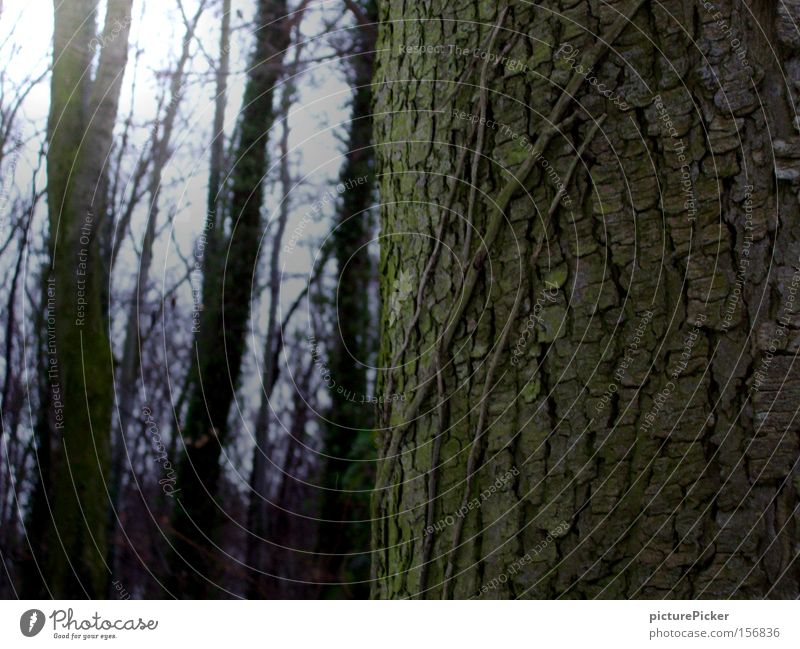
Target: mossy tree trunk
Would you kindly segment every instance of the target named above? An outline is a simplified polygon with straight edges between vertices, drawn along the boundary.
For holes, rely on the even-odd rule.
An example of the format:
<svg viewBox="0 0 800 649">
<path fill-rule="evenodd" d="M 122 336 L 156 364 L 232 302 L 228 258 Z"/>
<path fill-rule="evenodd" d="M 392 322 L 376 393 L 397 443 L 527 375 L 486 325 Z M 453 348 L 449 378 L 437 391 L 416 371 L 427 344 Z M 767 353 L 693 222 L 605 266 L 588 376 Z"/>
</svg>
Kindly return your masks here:
<svg viewBox="0 0 800 649">
<path fill-rule="evenodd" d="M 339 183 L 340 195 L 332 238 L 332 251 L 338 272 L 333 307 L 335 314 L 330 350 L 329 371 L 336 384 L 329 392 L 331 403 L 324 432 L 324 465 L 319 550 L 325 559 L 325 579 L 332 585 L 324 589 L 323 596 L 334 598 L 344 596 L 360 598 L 368 596 L 370 487 L 374 482 L 374 463 L 373 429 L 375 422 L 374 389 L 368 369 L 374 363 L 376 330 L 372 300 L 376 271 L 369 243 L 375 236 L 374 209 L 375 154 L 372 141 L 372 75 L 377 24 L 377 6 L 373 0 L 356 5 L 358 26 L 354 32 L 354 53 L 349 62 L 350 83 L 354 87 L 346 152 Z"/>
<path fill-rule="evenodd" d="M 289 40 L 291 23 L 285 0 L 260 0 L 258 4 L 254 47 L 237 128 L 234 165 L 229 174 L 229 195 L 226 205 L 230 234 L 226 240 L 220 241 L 220 227 L 214 234 L 214 259 L 207 259 L 203 288 L 203 312 L 195 338 L 195 359 L 185 422 L 181 430 L 185 451 L 179 466 L 174 526 L 174 560 L 170 581 L 173 594 L 182 597 L 203 597 L 213 592 L 213 585 L 222 565 L 230 560 L 216 545 L 218 524 L 221 517 L 221 506 L 216 500 L 220 471 L 221 450 L 226 441 L 228 415 L 240 377 L 250 311 L 251 295 L 263 225 L 260 213 L 263 200 L 263 183 L 268 169 L 267 142 L 275 119 L 274 92 L 283 70 L 282 62 Z"/>
<path fill-rule="evenodd" d="M 267 294 L 269 302 L 262 362 L 261 399 L 254 427 L 255 445 L 253 451 L 247 525 L 250 532 L 247 539 L 247 565 L 255 571 L 250 584 L 249 597 L 254 598 L 263 596 L 274 583 L 268 576 L 270 566 L 275 566 L 271 559 L 280 553 L 276 546 L 264 544 L 264 539 L 269 538 L 273 520 L 276 511 L 288 504 L 279 500 L 274 510 L 269 496 L 272 461 L 269 457 L 271 448 L 270 437 L 275 404 L 272 400 L 280 369 L 279 357 L 283 344 L 283 327 L 278 318 L 282 279 L 280 256 L 286 227 L 290 213 L 292 184 L 290 150 L 289 146 L 290 132 L 289 117 L 295 93 L 294 81 L 288 78 L 282 89 L 280 113 L 282 123 L 278 149 L 282 200 L 271 225 L 271 250 L 269 256 Z M 287 475 L 282 475 L 278 478 L 281 483 L 293 479 Z M 291 66 L 287 72 L 293 76 L 295 66 Z M 279 543 L 282 537 L 275 536 Z M 295 57 L 300 52 L 296 48 Z"/>
<path fill-rule="evenodd" d="M 798 97 L 787 79 L 800 62 L 800 45 L 786 11 L 797 21 L 798 3 L 711 3 L 573 0 L 509 3 L 392 0 L 382 3 L 375 111 L 382 203 L 382 367 L 382 389 L 409 397 L 382 410 L 382 461 L 374 503 L 374 595 L 378 597 L 798 597 L 798 424 L 794 417 L 800 380 L 795 354 L 800 346 L 796 298 L 800 245 L 797 189 L 800 140 L 791 120 Z"/>
<path fill-rule="evenodd" d="M 40 474 L 31 519 L 34 526 L 43 526 L 36 542 L 42 544 L 41 579 L 28 581 L 26 588 L 59 598 L 103 597 L 107 578 L 106 553 L 107 470 L 112 398 L 112 370 L 106 316 L 102 298 L 107 277 L 102 272 L 99 241 L 106 217 L 106 169 L 126 61 L 132 1 L 109 0 L 103 33 L 95 37 L 97 0 L 54 2 L 54 43 L 47 155 L 50 265 L 44 291 L 47 331 L 43 381 L 47 412 L 38 430 L 38 464 L 48 467 L 47 475 Z M 95 49 L 101 50 L 95 80 L 90 73 Z"/>
</svg>

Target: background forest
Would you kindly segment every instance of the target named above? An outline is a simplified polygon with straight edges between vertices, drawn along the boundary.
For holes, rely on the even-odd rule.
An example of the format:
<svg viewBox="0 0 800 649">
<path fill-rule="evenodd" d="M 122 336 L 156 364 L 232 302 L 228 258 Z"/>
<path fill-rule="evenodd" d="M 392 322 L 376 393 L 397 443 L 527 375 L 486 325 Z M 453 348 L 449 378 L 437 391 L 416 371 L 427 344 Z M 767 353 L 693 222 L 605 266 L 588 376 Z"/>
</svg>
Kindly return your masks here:
<svg viewBox="0 0 800 649">
<path fill-rule="evenodd" d="M 358 597 L 369 592 L 360 581 L 368 574 L 368 495 L 374 471 L 371 433 L 377 305 L 373 151 L 371 147 L 370 82 L 376 29 L 374 3 L 195 0 L 73 0 L 55 2 L 4 2 L 0 16 L 3 68 L 0 78 L 0 164 L 3 170 L 2 227 L 3 302 L 2 459 L 0 466 L 0 593 L 5 597 L 157 597 L 161 596 Z"/>
<path fill-rule="evenodd" d="M 2 324 L 0 331 L 0 596 L 75 598 L 796 598 L 800 596 L 800 129 L 800 0 L 380 0 L 5 0 L 0 3 L 0 249 Z"/>
</svg>

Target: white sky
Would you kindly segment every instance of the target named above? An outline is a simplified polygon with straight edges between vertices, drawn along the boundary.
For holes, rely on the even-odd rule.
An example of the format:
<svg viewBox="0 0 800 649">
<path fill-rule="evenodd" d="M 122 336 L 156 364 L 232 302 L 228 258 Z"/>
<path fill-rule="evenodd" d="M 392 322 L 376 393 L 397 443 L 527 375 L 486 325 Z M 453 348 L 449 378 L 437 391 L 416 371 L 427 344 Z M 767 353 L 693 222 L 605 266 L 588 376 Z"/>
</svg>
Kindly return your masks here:
<svg viewBox="0 0 800 649">
<path fill-rule="evenodd" d="M 292 198 L 292 216 L 287 227 L 287 238 L 314 200 L 336 184 L 343 148 L 341 141 L 348 116 L 349 89 L 341 72 L 341 63 L 333 59 L 313 65 L 299 77 L 297 100 L 290 117 L 293 172 L 297 178 L 307 177 L 304 185 Z M 205 211 L 210 132 L 213 116 L 214 79 L 204 58 L 194 44 L 187 88 L 173 140 L 174 153 L 167 170 L 161 203 L 160 226 L 174 213 L 174 237 L 185 257 L 191 257 L 193 244 L 201 229 Z M 148 123 L 154 119 L 159 85 L 155 74 L 171 68 L 177 58 L 184 30 L 175 0 L 134 0 L 129 59 L 120 105 L 117 132 L 130 111 L 136 47 L 141 49 L 133 114 L 137 128 L 133 142 L 141 147 L 149 136 Z M 53 6 L 51 0 L 5 0 L 0 18 L 0 50 L 8 76 L 19 81 L 43 72 L 51 58 Z M 233 41 L 226 132 L 229 137 L 235 126 L 252 39 L 246 26 L 252 18 L 255 7 L 254 0 L 233 0 Z M 17 124 L 25 139 L 44 132 L 49 106 L 49 79 L 44 80 L 27 98 Z M 166 228 L 156 251 L 150 278 L 160 290 L 184 273 L 183 263 L 169 247 L 169 232 Z M 213 0 L 211 10 L 206 10 L 197 34 L 209 56 L 218 57 L 220 0 Z M 322 30 L 321 16 L 330 19 L 341 14 L 341 2 L 313 2 L 302 28 L 306 35 L 319 35 Z M 14 185 L 29 188 L 32 169 L 41 140 L 33 140 L 25 147 L 16 166 Z M 129 291 L 138 262 L 129 244 L 118 268 L 132 269 L 118 274 L 116 303 Z M 309 273 L 312 250 L 299 247 L 281 260 L 286 273 Z M 252 350 L 247 362 L 252 378 L 242 391 L 249 412 L 259 403 L 258 377 L 252 372 L 257 357 L 260 365 L 261 349 Z M 330 205 L 322 222 L 306 227 L 306 245 L 328 232 L 334 205 Z M 303 56 L 317 58 L 330 53 L 325 35 L 306 48 Z M 300 280 L 287 283 L 281 300 L 285 309 L 304 283 Z M 139 246 L 148 211 L 143 207 L 137 212 L 133 228 Z M 265 200 L 264 215 L 271 219 L 278 204 L 274 191 Z M 37 218 L 40 224 L 36 231 L 44 232 L 45 203 L 41 203 Z M 190 313 L 192 301 L 189 285 L 180 299 Z M 187 15 L 192 16 L 199 0 L 183 0 Z M 266 304 L 262 304 L 255 319 L 256 325 L 265 320 Z M 262 283 L 268 259 L 263 249 L 260 265 Z M 269 152 L 275 152 L 278 129 L 269 143 Z M 7 59 L 12 46 L 19 48 L 11 60 Z M 98 21 L 98 30 L 102 25 L 102 14 Z"/>
</svg>

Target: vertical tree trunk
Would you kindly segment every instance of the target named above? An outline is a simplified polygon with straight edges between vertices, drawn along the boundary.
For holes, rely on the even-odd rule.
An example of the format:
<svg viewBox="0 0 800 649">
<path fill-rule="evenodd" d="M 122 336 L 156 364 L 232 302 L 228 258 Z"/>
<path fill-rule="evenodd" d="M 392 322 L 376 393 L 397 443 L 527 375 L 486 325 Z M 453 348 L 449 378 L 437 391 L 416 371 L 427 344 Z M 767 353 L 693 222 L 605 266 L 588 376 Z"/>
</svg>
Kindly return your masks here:
<svg viewBox="0 0 800 649">
<path fill-rule="evenodd" d="M 119 434 L 112 449 L 111 495 L 113 508 L 110 518 L 111 529 L 116 530 L 117 511 L 125 470 L 126 447 L 133 441 L 127 435 L 133 423 L 142 418 L 135 415 L 137 383 L 144 384 L 144 373 L 141 368 L 142 326 L 148 303 L 149 273 L 153 258 L 153 253 L 160 211 L 160 199 L 164 170 L 171 157 L 172 134 L 185 89 L 185 68 L 189 60 L 190 50 L 196 28 L 206 4 L 201 2 L 191 20 L 187 24 L 181 52 L 175 69 L 170 76 L 169 90 L 164 94 L 168 99 L 159 137 L 157 124 L 153 126 L 152 145 L 152 165 L 147 187 L 149 199 L 149 211 L 139 258 L 134 293 L 129 308 L 123 345 L 123 354 L 118 374 L 117 429 Z M 115 549 L 112 545 L 108 562 L 114 567 Z M 172 457 L 166 461 L 174 462 Z"/>
<path fill-rule="evenodd" d="M 370 302 L 376 272 L 368 246 L 375 229 L 372 213 L 375 157 L 372 141 L 372 76 L 377 25 L 377 7 L 373 0 L 358 3 L 356 9 L 359 26 L 355 31 L 353 57 L 348 60 L 351 83 L 354 89 L 345 161 L 340 174 L 340 193 L 332 242 L 338 277 L 336 283 L 334 329 L 332 333 L 329 369 L 336 386 L 328 391 L 332 401 L 324 431 L 324 466 L 319 550 L 326 561 L 325 577 L 328 582 L 338 584 L 325 589 L 324 595 L 334 598 L 344 595 L 362 598 L 369 594 L 369 490 L 374 481 L 374 464 L 369 462 L 374 456 L 373 432 L 375 409 L 368 368 L 374 363 L 375 339 L 374 309 Z"/>
<path fill-rule="evenodd" d="M 47 505 L 33 514 L 50 521 L 42 539 L 47 593 L 60 598 L 102 596 L 107 577 L 105 520 L 112 375 L 104 306 L 102 302 L 103 285 L 107 278 L 99 271 L 99 237 L 105 215 L 105 168 L 112 141 L 122 78 L 126 64 L 131 0 L 109 0 L 102 40 L 95 40 L 95 0 L 54 3 L 54 63 L 52 72 L 47 161 L 51 267 L 44 297 L 48 310 L 47 372 L 48 416 L 44 424 L 49 430 L 38 450 L 40 464 L 51 467 L 48 477 L 42 477 L 40 487 L 49 491 L 35 502 Z M 96 78 L 91 82 L 92 44 L 102 43 Z M 48 461 L 41 457 L 52 453 Z"/>
<path fill-rule="evenodd" d="M 269 502 L 269 470 L 272 465 L 266 458 L 271 446 L 269 438 L 274 405 L 271 400 L 277 380 L 279 340 L 286 332 L 282 331 L 278 317 L 282 275 L 280 265 L 280 257 L 284 234 L 291 207 L 291 195 L 292 187 L 289 142 L 289 113 L 293 100 L 293 82 L 288 80 L 281 91 L 282 97 L 280 114 L 283 121 L 278 152 L 281 157 L 279 164 L 280 171 L 281 203 L 271 229 L 272 233 L 267 293 L 269 301 L 262 367 L 261 388 L 262 392 L 255 424 L 255 444 L 253 455 L 248 508 L 247 566 L 256 571 L 251 582 L 250 596 L 255 598 L 264 592 L 266 578 L 267 554 L 278 549 L 264 543 L 269 527 L 267 517 L 270 511 Z M 284 475 L 275 475 L 274 479 L 282 481 L 288 478 Z M 278 502 L 278 507 L 286 507 L 285 503 Z M 276 542 L 283 543 L 285 539 L 276 538 Z"/>
<path fill-rule="evenodd" d="M 228 414 L 240 376 L 256 261 L 262 234 L 261 210 L 264 178 L 268 167 L 266 144 L 275 116 L 273 102 L 274 88 L 281 76 L 283 56 L 289 42 L 289 25 L 285 0 L 259 0 L 257 16 L 256 44 L 246 83 L 233 168 L 230 173 L 230 239 L 217 250 L 215 260 L 208 260 L 211 272 L 204 277 L 203 294 L 204 311 L 195 340 L 196 361 L 188 399 L 187 414 L 181 434 L 186 449 L 179 466 L 174 531 L 175 560 L 172 583 L 176 596 L 201 597 L 209 593 L 220 563 L 229 560 L 216 549 L 215 542 L 219 511 L 215 499 L 220 472 L 220 453 L 226 438 Z"/>
<path fill-rule="evenodd" d="M 218 66 L 216 72 L 215 105 L 209 174 L 209 181 L 207 202 L 208 212 L 206 226 L 207 232 L 212 234 L 207 245 L 206 259 L 214 256 L 219 207 L 221 202 L 223 163 L 225 140 L 225 114 L 227 103 L 227 85 L 230 65 L 231 31 L 231 0 L 223 0 L 221 23 Z"/>
<path fill-rule="evenodd" d="M 799 96 L 785 79 L 800 61 L 800 46 L 787 11 L 797 21 L 798 3 L 683 2 L 555 0 L 534 4 L 394 0 L 383 3 L 377 74 L 376 136 L 382 192 L 382 359 L 384 388 L 410 397 L 383 410 L 383 458 L 374 504 L 374 595 L 381 597 L 798 597 L 798 428 L 792 396 L 800 388 L 798 316 L 798 135 L 789 118 Z"/>
</svg>

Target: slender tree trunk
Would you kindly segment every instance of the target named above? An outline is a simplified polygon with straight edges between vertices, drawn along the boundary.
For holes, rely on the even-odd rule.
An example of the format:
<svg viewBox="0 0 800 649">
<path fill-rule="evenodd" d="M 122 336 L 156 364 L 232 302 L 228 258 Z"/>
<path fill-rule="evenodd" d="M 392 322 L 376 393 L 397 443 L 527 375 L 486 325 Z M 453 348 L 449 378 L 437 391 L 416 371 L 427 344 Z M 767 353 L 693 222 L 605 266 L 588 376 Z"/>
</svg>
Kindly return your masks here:
<svg viewBox="0 0 800 649">
<path fill-rule="evenodd" d="M 205 7 L 205 2 L 201 2 L 186 29 L 181 52 L 175 69 L 170 77 L 167 105 L 161 126 L 160 137 L 156 123 L 152 137 L 152 163 L 147 189 L 150 206 L 139 258 L 134 294 L 129 308 L 123 345 L 123 354 L 118 377 L 117 425 L 118 437 L 112 451 L 111 495 L 113 508 L 110 518 L 111 530 L 117 530 L 117 508 L 124 483 L 126 447 L 133 442 L 135 448 L 135 438 L 126 436 L 133 422 L 139 419 L 134 411 L 136 404 L 136 385 L 144 383 L 144 373 L 141 367 L 141 349 L 145 342 L 142 337 L 143 312 L 148 304 L 149 273 L 153 258 L 153 253 L 160 211 L 160 199 L 164 170 L 170 159 L 172 134 L 185 89 L 185 68 L 189 60 L 190 48 L 198 22 Z M 113 566 L 116 553 L 113 544 L 108 562 Z M 174 462 L 175 458 L 170 456 L 165 462 Z"/>
<path fill-rule="evenodd" d="M 278 316 L 282 275 L 280 265 L 280 257 L 286 225 L 289 217 L 292 186 L 290 171 L 289 138 L 290 131 L 288 117 L 292 102 L 293 84 L 290 80 L 283 88 L 280 114 L 283 118 L 282 133 L 279 148 L 280 160 L 280 182 L 282 199 L 275 222 L 271 228 L 273 232 L 269 267 L 268 294 L 269 301 L 261 383 L 262 394 L 255 425 L 255 443 L 250 481 L 250 497 L 248 511 L 248 524 L 247 559 L 248 566 L 258 571 L 251 582 L 251 597 L 256 597 L 263 591 L 266 578 L 265 573 L 267 554 L 273 549 L 262 542 L 267 537 L 269 504 L 269 469 L 271 465 L 267 458 L 270 446 L 269 434 L 274 405 L 270 402 L 277 380 L 278 356 L 278 338 L 286 333 L 281 331 Z M 275 476 L 279 480 L 284 480 L 287 476 Z"/>
<path fill-rule="evenodd" d="M 795 394 L 799 386 L 796 286 L 800 284 L 797 179 L 800 142 L 788 116 L 799 97 L 785 79 L 800 59 L 800 48 L 789 19 L 766 0 L 747 4 L 723 0 L 707 3 L 571 0 L 535 4 L 392 0 L 382 4 L 376 127 L 382 194 L 382 367 L 382 385 L 411 398 L 383 409 L 383 458 L 374 503 L 375 597 L 550 597 L 798 597 L 798 443 Z M 425 45 L 446 47 L 431 55 Z"/>
<path fill-rule="evenodd" d="M 18 435 L 24 401 L 22 384 L 20 378 L 22 371 L 20 364 L 15 363 L 13 342 L 19 334 L 16 315 L 18 291 L 26 255 L 32 219 L 28 218 L 21 229 L 18 254 L 11 277 L 5 312 L 7 320 L 4 333 L 5 339 L 3 356 L 6 366 L 4 371 L 2 392 L 0 403 L 0 456 L 4 462 L 0 471 L 0 560 L 4 565 L 3 572 L 9 580 L 8 585 L 12 584 L 9 570 L 12 564 L 12 556 L 8 550 L 16 547 L 18 536 L 18 517 L 16 509 L 19 505 L 16 485 L 24 470 L 24 465 L 18 462 L 21 441 Z M 0 586 L 0 593 L 14 593 L 12 588 Z M 29 214 L 35 209 L 38 198 L 34 195 L 31 205 Z M 5 578 L 0 580 L 0 584 L 7 583 Z"/>
<path fill-rule="evenodd" d="M 284 0 L 260 0 L 257 14 L 256 45 L 246 85 L 240 119 L 234 166 L 230 173 L 230 200 L 231 234 L 226 246 L 220 246 L 212 271 L 204 277 L 203 294 L 204 311 L 195 340 L 195 374 L 189 393 L 186 420 L 181 432 L 185 450 L 179 468 L 177 488 L 181 490 L 176 502 L 173 587 L 177 596 L 200 597 L 209 593 L 220 564 L 228 560 L 216 551 L 215 541 L 220 506 L 215 500 L 220 472 L 220 453 L 226 438 L 228 416 L 240 375 L 250 310 L 251 294 L 262 231 L 261 209 L 263 194 L 262 184 L 268 167 L 266 144 L 275 116 L 273 102 L 274 88 L 282 73 L 282 59 L 289 42 L 289 21 Z"/>
<path fill-rule="evenodd" d="M 368 244 L 374 236 L 373 198 L 375 156 L 372 144 L 372 79 L 377 21 L 377 4 L 371 0 L 357 4 L 357 12 L 361 23 L 355 33 L 355 48 L 350 63 L 350 80 L 354 89 L 346 153 L 339 184 L 340 195 L 332 238 L 338 276 L 336 284 L 334 328 L 330 345 L 330 374 L 337 385 L 328 392 L 332 401 L 324 431 L 325 465 L 323 469 L 322 520 L 319 549 L 326 562 L 325 581 L 338 584 L 326 588 L 323 595 L 333 598 L 346 596 L 360 598 L 369 596 L 369 493 L 374 480 L 374 454 L 373 429 L 376 409 L 372 399 L 374 391 L 368 369 L 374 362 L 376 321 L 370 297 L 373 293 L 376 271 Z"/>
<path fill-rule="evenodd" d="M 213 233 L 216 229 L 221 198 L 225 133 L 224 129 L 227 100 L 227 85 L 230 65 L 231 7 L 231 0 L 223 0 L 219 49 L 219 60 L 216 72 L 215 107 L 213 122 L 213 134 L 211 148 L 208 194 L 207 202 L 208 212 L 206 230 Z M 213 257 L 214 251 L 213 246 L 207 245 L 207 254 Z"/>
<path fill-rule="evenodd" d="M 295 42 L 292 61 L 286 65 L 286 80 L 281 91 L 280 115 L 283 121 L 279 146 L 279 180 L 282 196 L 275 221 L 271 226 L 271 251 L 269 261 L 268 296 L 268 310 L 261 382 L 262 394 L 255 424 L 255 443 L 250 481 L 250 496 L 248 512 L 247 565 L 257 571 L 251 582 L 251 597 L 263 596 L 268 585 L 276 582 L 266 579 L 267 566 L 277 564 L 266 555 L 275 555 L 277 548 L 273 545 L 265 545 L 262 540 L 270 537 L 285 542 L 268 519 L 271 511 L 277 511 L 289 505 L 279 500 L 275 509 L 270 508 L 269 495 L 270 488 L 269 471 L 272 464 L 267 458 L 271 448 L 277 445 L 270 443 L 270 431 L 274 405 L 271 400 L 280 372 L 279 359 L 286 333 L 285 326 L 278 319 L 282 277 L 280 262 L 284 236 L 292 205 L 292 191 L 291 162 L 289 142 L 290 132 L 289 115 L 295 99 L 296 87 L 295 77 L 298 73 L 301 54 L 303 49 L 300 36 L 300 26 L 304 9 L 294 17 L 294 36 Z M 285 472 L 274 476 L 281 484 L 278 495 L 287 493 L 283 484 L 288 477 Z M 291 447 L 293 440 L 291 435 L 284 445 Z"/>
<path fill-rule="evenodd" d="M 286 442 L 286 451 L 282 468 L 282 477 L 276 499 L 279 506 L 270 511 L 271 534 L 282 543 L 291 542 L 294 547 L 301 547 L 318 533 L 317 520 L 310 518 L 314 512 L 309 509 L 313 504 L 311 488 L 303 482 L 308 475 L 308 463 L 302 460 L 310 457 L 307 449 L 312 440 L 308 432 L 311 416 L 310 401 L 313 397 L 309 388 L 311 376 L 315 368 L 309 363 L 308 368 L 298 367 L 296 372 L 297 380 L 292 399 L 293 407 L 291 426 L 291 434 Z M 306 599 L 311 597 L 315 586 L 304 582 L 313 572 L 317 559 L 310 553 L 283 550 L 277 553 L 276 548 L 271 551 L 266 570 L 288 578 L 279 581 L 277 591 L 281 598 Z"/>
<path fill-rule="evenodd" d="M 54 62 L 51 85 L 51 106 L 48 127 L 48 193 L 51 266 L 44 296 L 48 309 L 48 340 L 46 366 L 48 416 L 43 424 L 50 432 L 38 444 L 39 463 L 49 467 L 50 491 L 35 501 L 47 507 L 33 512 L 49 522 L 42 540 L 45 592 L 61 598 L 103 596 L 107 577 L 106 550 L 107 467 L 112 394 L 110 352 L 102 293 L 107 278 L 100 272 L 99 237 L 105 215 L 105 174 L 127 55 L 131 0 L 109 0 L 97 72 L 94 83 L 89 76 L 95 33 L 96 0 L 55 2 Z"/>
</svg>

